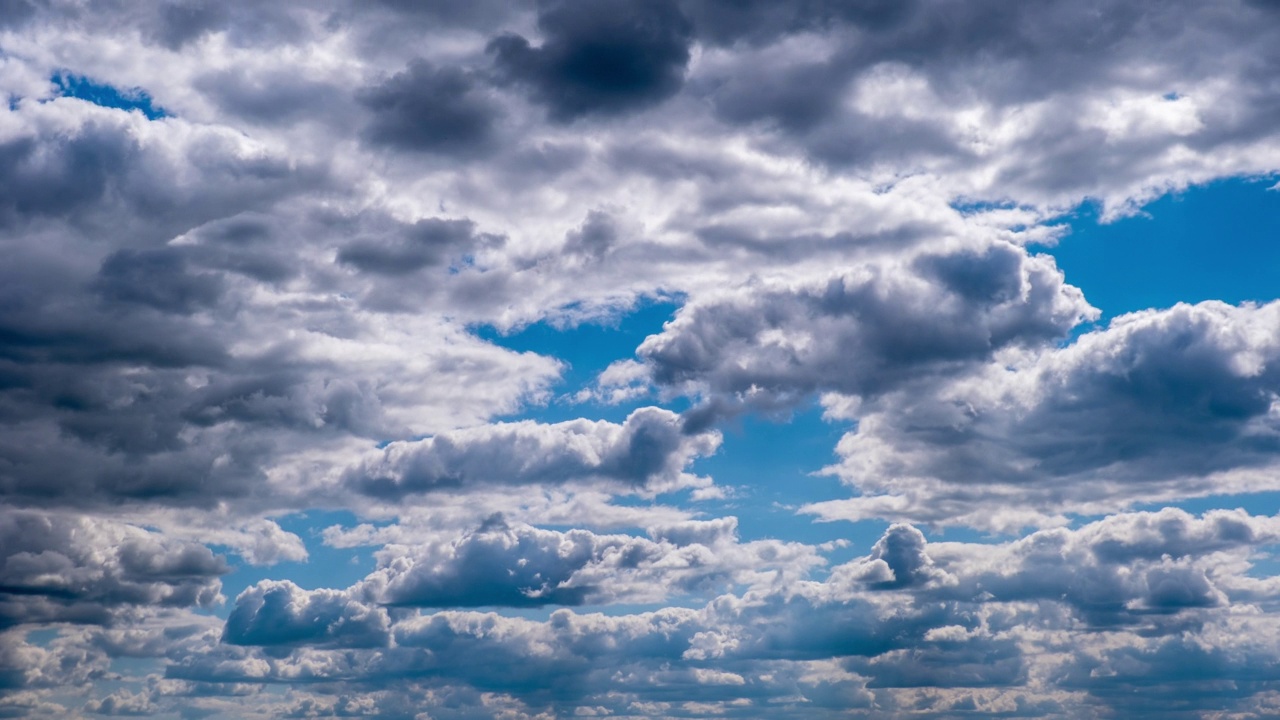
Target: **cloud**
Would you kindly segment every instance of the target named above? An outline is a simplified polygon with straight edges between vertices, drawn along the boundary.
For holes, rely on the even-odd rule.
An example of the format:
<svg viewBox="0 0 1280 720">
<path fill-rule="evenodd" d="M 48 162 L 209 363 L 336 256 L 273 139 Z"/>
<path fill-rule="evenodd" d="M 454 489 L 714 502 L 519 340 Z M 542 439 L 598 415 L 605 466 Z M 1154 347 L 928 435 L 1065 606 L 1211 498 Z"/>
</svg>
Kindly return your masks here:
<svg viewBox="0 0 1280 720">
<path fill-rule="evenodd" d="M 366 138 L 372 143 L 398 149 L 434 153 L 452 156 L 466 156 L 482 151 L 492 141 L 498 110 L 468 74 L 456 67 L 435 67 L 425 60 L 418 59 L 410 63 L 407 68 L 378 84 L 361 90 L 356 97 L 374 116 L 366 131 Z"/>
<path fill-rule="evenodd" d="M 264 581 L 247 589 L 236 598 L 235 606 L 228 618 L 221 640 L 236 645 L 254 645 L 287 646 L 303 643 L 319 647 L 375 647 L 387 643 L 389 622 L 384 611 L 352 601 L 342 592 L 329 590 L 305 591 L 289 581 Z"/>
<path fill-rule="evenodd" d="M 686 522 L 652 528 L 653 539 L 623 535 L 602 535 L 583 530 L 562 532 L 509 523 L 497 514 L 460 538 L 411 546 L 389 545 L 376 552 L 379 568 L 352 590 L 383 605 L 425 607 L 536 606 L 652 602 L 744 584 L 778 584 L 803 575 L 824 562 L 806 545 L 768 540 L 738 543 L 735 519 Z"/>
<path fill-rule="evenodd" d="M 338 250 L 337 261 L 365 272 L 390 276 L 409 274 L 427 267 L 440 265 L 452 259 L 450 253 L 456 254 L 482 242 L 501 243 L 500 238 L 476 236 L 474 223 L 467 220 L 445 220 L 436 217 L 417 221 L 382 243 L 372 239 L 352 241 Z"/>
<path fill-rule="evenodd" d="M 869 262 L 824 278 L 788 284 L 757 282 L 686 305 L 661 333 L 647 338 L 636 351 L 657 385 L 710 394 L 713 401 L 770 404 L 794 402 L 816 391 L 832 390 L 860 396 L 876 396 L 925 377 L 969 372 L 1005 347 L 1034 347 L 1064 336 L 1077 323 L 1097 315 L 1076 288 L 1066 285 L 1051 258 L 999 243 L 980 250 L 965 249 L 925 252 L 907 261 Z"/>
<path fill-rule="evenodd" d="M 859 427 L 840 442 L 841 464 L 830 469 L 863 490 L 862 498 L 812 505 L 810 510 L 826 518 L 875 514 L 945 523 L 963 522 L 991 527 L 1050 522 L 1055 513 L 1111 511 L 1135 503 L 1165 498 L 1270 489 L 1268 474 L 1276 453 L 1273 403 L 1276 385 L 1277 345 L 1271 333 L 1280 304 L 1229 306 L 1210 302 L 1117 317 L 1108 328 L 1081 335 L 1073 344 L 1034 356 L 1023 364 L 1000 368 L 923 393 L 902 393 L 856 411 Z M 978 509 L 999 498 L 1005 516 Z"/>
<path fill-rule="evenodd" d="M 530 422 L 503 423 L 455 431 L 420 440 L 396 443 L 344 472 L 344 484 L 372 497 L 398 500 L 408 495 L 490 486 L 555 485 L 604 481 L 623 492 L 660 492 L 707 485 L 709 481 L 684 472 L 692 459 L 713 453 L 721 440 L 718 432 L 707 431 L 695 436 L 683 434 L 677 414 L 658 408 L 641 408 L 630 414 L 622 424 L 582 419 L 553 424 Z"/>
<path fill-rule="evenodd" d="M 224 637 L 264 648 L 227 645 L 198 654 L 174 655 L 168 676 L 200 683 L 356 680 L 373 690 L 369 703 L 393 702 L 379 693 L 392 686 L 438 700 L 444 695 L 480 691 L 542 710 L 600 706 L 620 713 L 640 702 L 701 702 L 749 717 L 757 705 L 788 692 L 802 694 L 777 710 L 786 718 L 848 712 L 850 707 L 868 705 L 885 711 L 1021 708 L 1033 716 L 1120 703 L 1116 688 L 1149 685 L 1166 689 L 1150 706 L 1159 711 L 1208 700 L 1211 685 L 1171 686 L 1178 661 L 1222 678 L 1249 666 L 1266 668 L 1280 659 L 1280 649 L 1263 630 L 1275 621 L 1255 604 L 1274 591 L 1250 574 L 1251 561 L 1280 540 L 1276 518 L 1215 510 L 1198 517 L 1176 509 L 1113 516 L 1071 530 L 1051 529 L 1004 543 L 929 542 L 912 526 L 891 526 L 869 554 L 838 567 L 824 580 L 791 580 L 719 596 L 701 608 L 612 615 L 556 610 L 544 621 L 470 611 L 386 612 L 356 597 L 359 589 L 305 591 L 290 583 L 265 581 L 243 593 L 224 630 Z M 587 535 L 502 527 L 495 523 L 453 547 L 456 552 L 486 533 L 548 548 Z M 719 549 L 731 528 L 721 523 L 695 523 L 653 531 L 653 538 L 706 541 Z M 1260 701 L 1261 674 L 1230 696 L 1238 708 Z M 1236 652 L 1214 650 L 1237 632 L 1254 633 Z M 887 565 L 898 580 L 886 583 L 879 574 Z M 535 551 L 531 565 L 546 568 Z"/>
<path fill-rule="evenodd" d="M 529 87 L 533 100 L 548 107 L 551 118 L 565 123 L 592 114 L 610 115 L 640 110 L 664 101 L 680 89 L 690 56 L 692 28 L 674 1 L 638 2 L 631 0 L 613 0 L 588 6 L 574 2 L 545 3 L 539 8 L 538 25 L 544 42 L 535 48 L 524 36 L 509 34 L 492 39 L 488 47 L 502 76 Z"/>
<path fill-rule="evenodd" d="M 300 716 L 823 718 L 827 717 L 1277 714 L 1275 519 L 1233 510 L 1275 489 L 1275 306 L 1177 305 L 1082 329 L 1096 312 L 1036 244 L 1066 243 L 1082 202 L 1107 221 L 1184 187 L 1244 176 L 1275 182 L 1280 57 L 1273 3 L 1256 0 L 1062 3 L 702 0 L 573 2 L 262 2 L 0 3 L 0 646 L 0 715 L 63 717 L 118 714 L 237 718 Z M 812 469 L 827 452 L 816 433 L 799 445 L 751 422 L 721 450 L 720 423 L 739 413 L 783 414 L 816 398 L 845 433 L 830 471 L 853 489 L 842 499 L 826 480 L 788 484 L 783 465 Z M 570 348 L 581 322 L 601 322 L 610 341 Z M 681 307 L 661 331 L 649 311 L 623 317 L 653 301 Z M 215 612 L 224 584 L 238 598 L 225 621 Z M 810 517 L 868 522 L 805 528 Z"/>
<path fill-rule="evenodd" d="M 0 514 L 0 537 L 4 555 L 0 564 L 0 629 L 30 623 L 64 622 L 102 624 L 110 621 L 116 609 L 132 606 L 157 607 L 212 606 L 222 601 L 219 577 L 231 571 L 226 561 L 201 544 L 173 539 L 129 525 L 75 515 L 53 514 L 9 509 Z"/>
<path fill-rule="evenodd" d="M 329 212 L 297 198 L 325 186 L 325 171 L 315 163 L 298 162 L 225 127 L 169 118 L 157 121 L 69 97 L 9 110 L 14 130 L 3 143 L 11 162 L 4 165 L 15 190 L 0 201 L 9 255 L 0 325 L 5 341 L 0 417 L 5 418 L 0 484 L 9 502 L 59 507 L 125 502 L 200 506 L 271 491 L 263 479 L 306 445 L 299 437 L 311 434 L 389 439 L 452 424 L 457 412 L 482 422 L 490 411 L 471 412 L 498 394 L 507 410 L 539 391 L 558 372 L 555 360 L 503 351 L 433 317 L 392 321 L 350 300 L 362 287 L 341 287 L 331 248 L 342 236 L 345 260 L 375 276 L 396 263 L 427 267 L 439 243 L 465 253 L 467 245 L 497 242 L 461 220 L 394 221 L 385 211 Z M 427 373 L 465 358 L 475 371 L 494 373 L 486 391 L 451 388 L 401 393 L 385 382 L 392 375 Z M 385 353 L 369 353 L 364 341 L 387 334 L 417 337 L 384 345 Z M 310 234 L 326 238 L 327 249 L 299 241 Z M 455 257 L 441 248 L 441 263 Z"/>
</svg>

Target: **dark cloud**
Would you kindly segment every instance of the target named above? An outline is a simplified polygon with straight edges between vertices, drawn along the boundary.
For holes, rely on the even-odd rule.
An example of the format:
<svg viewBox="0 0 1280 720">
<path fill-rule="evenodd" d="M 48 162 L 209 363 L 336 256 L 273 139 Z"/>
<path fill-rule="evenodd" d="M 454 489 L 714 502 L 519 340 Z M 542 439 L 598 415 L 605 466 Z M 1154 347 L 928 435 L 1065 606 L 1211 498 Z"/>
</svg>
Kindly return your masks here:
<svg viewBox="0 0 1280 720">
<path fill-rule="evenodd" d="M 350 308 L 312 294 L 334 277 L 332 247 L 340 239 L 350 244 L 351 260 L 371 267 L 381 251 L 403 264 L 428 261 L 435 241 L 493 247 L 500 239 L 475 233 L 467 222 L 429 221 L 409 226 L 372 209 L 353 214 L 279 205 L 318 188 L 318 172 L 236 134 L 171 118 L 149 123 L 132 114 L 61 98 L 15 111 L 16 138 L 5 144 L 7 180 L 15 189 L 0 199 L 7 262 L 0 272 L 0 477 L 0 489 L 9 503 L 62 507 L 132 502 L 207 506 L 219 500 L 273 492 L 263 484 L 266 464 L 300 435 L 403 437 L 407 428 L 371 382 L 335 368 L 351 360 L 367 362 L 360 354 L 302 359 L 300 336 L 350 342 L 361 333 Z M 469 339 L 415 355 L 418 359 L 462 349 L 475 370 L 518 356 Z M 38 111 L 56 119 L 60 131 L 34 123 Z M 517 362 L 534 362 L 554 373 L 553 362 L 530 355 Z M 472 400 L 451 397 L 450 406 L 466 407 Z"/>
<path fill-rule="evenodd" d="M 341 106 L 349 99 L 344 88 L 324 81 L 299 78 L 295 73 L 283 70 L 271 70 L 252 74 L 240 68 L 212 72 L 194 81 L 195 87 L 204 92 L 229 114 L 255 122 L 268 123 L 294 123 L 308 121 L 332 123 L 345 119 Z"/>
<path fill-rule="evenodd" d="M 10 189 L 0 203 L 0 216 L 7 225 L 27 217 L 64 216 L 103 197 L 110 183 L 115 182 L 116 171 L 133 152 L 132 142 L 124 135 L 90 125 L 79 136 L 52 141 L 50 148 L 42 148 L 38 140 L 29 137 L 12 140 L 0 145 L 0 164 L 5 168 L 0 179 Z"/>
<path fill-rule="evenodd" d="M 184 45 L 220 28 L 225 24 L 229 16 L 224 4 L 195 1 L 163 3 L 158 12 L 156 25 L 153 31 L 155 40 L 173 50 L 181 49 Z"/>
<path fill-rule="evenodd" d="M 0 5 L 0 25 L 9 26 L 18 26 L 35 14 L 36 6 L 29 0 L 1 0 Z"/>
<path fill-rule="evenodd" d="M 590 260 L 599 260 L 619 243 L 618 231 L 612 218 L 606 213 L 599 211 L 590 211 L 580 228 L 566 232 L 564 252 L 578 255 Z"/>
<path fill-rule="evenodd" d="M 358 91 L 357 99 L 373 116 L 365 131 L 365 136 L 370 143 L 399 149 L 453 156 L 470 156 L 485 150 L 493 141 L 499 110 L 469 74 L 457 67 L 436 67 L 421 58 L 410 63 L 407 68 L 378 84 Z"/>
<path fill-rule="evenodd" d="M 766 0 L 688 0 L 682 4 L 695 25 L 700 39 L 718 44 L 731 44 L 740 40 L 758 44 L 771 42 L 789 34 L 826 29 L 845 23 L 851 23 L 876 32 L 883 32 L 909 18 L 918 4 L 913 0 L 809 0 L 802 2 L 777 3 Z"/>
<path fill-rule="evenodd" d="M 230 571 L 227 562 L 202 545 L 172 540 L 158 534 L 127 525 L 85 517 L 5 509 L 0 517 L 0 630 L 22 624 L 60 622 L 106 624 L 118 609 L 130 606 L 157 607 L 210 606 L 221 600 L 219 577 Z"/>
<path fill-rule="evenodd" d="M 665 100 L 681 89 L 690 55 L 693 28 L 674 2 L 663 0 L 648 2 L 621 0 L 586 3 L 569 0 L 541 4 L 537 24 L 544 38 L 537 48 L 520 35 L 502 35 L 488 44 L 501 75 L 528 87 L 534 100 L 547 107 L 552 118 L 564 122 L 592 114 L 615 115 L 647 108 Z"/>
<path fill-rule="evenodd" d="M 283 6 L 263 8 L 241 0 L 222 2 L 211 0 L 165 0 L 137 13 L 133 19 L 142 28 L 145 38 L 171 51 L 181 51 L 211 35 L 220 34 L 235 46 L 245 47 L 298 42 L 308 37 L 306 20 L 300 17 L 299 8 Z"/>
<path fill-rule="evenodd" d="M 134 303 L 151 307 L 162 312 L 185 314 L 214 305 L 219 299 L 223 291 L 221 279 L 218 275 L 189 272 L 181 252 L 165 249 L 141 251 L 127 250 L 118 251 L 105 259 L 99 271 L 95 288 L 108 303 Z"/>
<path fill-rule="evenodd" d="M 442 265 L 482 243 L 488 244 L 501 243 L 501 238 L 477 235 L 474 223 L 468 220 L 449 220 L 429 218 L 404 227 L 391 238 L 378 240 L 370 239 L 357 240 L 340 247 L 337 256 L 338 262 L 370 273 L 393 276 L 413 273 L 426 267 Z"/>
</svg>

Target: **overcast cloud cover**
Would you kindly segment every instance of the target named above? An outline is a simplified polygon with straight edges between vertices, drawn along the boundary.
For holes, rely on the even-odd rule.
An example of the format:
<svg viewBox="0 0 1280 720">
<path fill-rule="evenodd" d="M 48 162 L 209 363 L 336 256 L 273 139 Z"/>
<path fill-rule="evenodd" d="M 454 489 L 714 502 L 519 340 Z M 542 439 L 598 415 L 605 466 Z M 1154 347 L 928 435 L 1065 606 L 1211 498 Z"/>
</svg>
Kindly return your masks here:
<svg viewBox="0 0 1280 720">
<path fill-rule="evenodd" d="M 1280 4 L 1269 0 L 314 0 L 0 0 L 0 717 L 540 719 L 566 718 L 1265 717 L 1280 711 L 1280 295 L 1101 308 L 1053 256 L 1089 224 L 1130 222 L 1162 199 L 1224 187 L 1272 199 L 1280 181 Z M 1226 231 L 1206 239 L 1245 268 L 1251 252 Z M 1142 253 L 1170 253 L 1153 233 Z"/>
</svg>

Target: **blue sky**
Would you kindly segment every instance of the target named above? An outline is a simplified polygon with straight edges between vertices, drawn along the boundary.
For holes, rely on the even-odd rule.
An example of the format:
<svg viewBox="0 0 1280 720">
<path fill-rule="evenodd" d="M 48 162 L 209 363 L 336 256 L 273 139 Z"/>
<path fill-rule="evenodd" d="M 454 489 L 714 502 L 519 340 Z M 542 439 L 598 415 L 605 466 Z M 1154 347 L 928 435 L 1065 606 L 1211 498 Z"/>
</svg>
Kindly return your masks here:
<svg viewBox="0 0 1280 720">
<path fill-rule="evenodd" d="M 0 502 L 0 717 L 551 719 L 1015 717 L 1272 717 L 1280 683 L 1280 190 L 1279 14 L 1271 2 L 1108 2 L 581 0 L 273 4 L 176 0 L 147 4 L 15 1 L 0 19 Z"/>
<path fill-rule="evenodd" d="M 1081 288 L 1092 303 L 1103 311 L 1102 321 L 1126 312 L 1215 299 L 1231 303 L 1252 302 L 1264 303 L 1276 299 L 1275 273 L 1280 266 L 1280 251 L 1275 240 L 1280 234 L 1280 197 L 1274 177 L 1223 180 L 1164 196 L 1142 208 L 1138 214 L 1108 223 L 1099 222 L 1095 208 L 1087 205 L 1064 217 L 1072 232 L 1066 239 L 1049 250 L 1072 283 Z"/>
</svg>

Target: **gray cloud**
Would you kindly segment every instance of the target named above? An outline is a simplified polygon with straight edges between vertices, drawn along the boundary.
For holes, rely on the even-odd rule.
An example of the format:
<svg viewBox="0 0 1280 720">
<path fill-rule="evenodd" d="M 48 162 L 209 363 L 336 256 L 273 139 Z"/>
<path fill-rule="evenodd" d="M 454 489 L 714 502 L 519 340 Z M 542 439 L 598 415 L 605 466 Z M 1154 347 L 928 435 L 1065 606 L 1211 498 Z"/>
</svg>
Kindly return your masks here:
<svg viewBox="0 0 1280 720">
<path fill-rule="evenodd" d="M 454 156 L 472 155 L 486 148 L 492 140 L 498 111 L 469 74 L 457 67 L 436 67 L 420 59 L 411 62 L 407 68 L 378 84 L 361 90 L 356 97 L 374 116 L 365 133 L 370 142 L 395 148 Z"/>
<path fill-rule="evenodd" d="M 353 589 L 359 596 L 390 606 L 446 607 L 580 605 L 588 603 L 650 602 L 744 584 L 783 582 L 785 578 L 802 577 L 822 562 L 807 545 L 774 541 L 737 542 L 735 519 L 686 523 L 652 528 L 653 539 L 623 535 L 601 535 L 583 530 L 560 532 L 509 523 L 497 514 L 456 540 L 411 546 L 390 545 L 376 553 L 380 567 Z"/>
<path fill-rule="evenodd" d="M 299 643 L 322 647 L 374 647 L 384 645 L 387 639 L 389 623 L 385 612 L 353 601 L 340 591 L 323 590 L 307 592 L 288 581 L 265 581 L 248 589 L 236 598 L 235 608 L 229 616 L 222 637 L 223 642 L 239 645 L 266 645 L 287 647 Z"/>
<path fill-rule="evenodd" d="M 0 514 L 0 537 L 3 557 L 0 566 L 0 629 L 28 623 L 69 622 L 107 624 L 116 609 L 129 606 L 211 606 L 221 600 L 219 577 L 230 571 L 226 561 L 201 544 L 173 540 L 132 526 L 80 516 L 6 510 Z"/>
<path fill-rule="evenodd" d="M 295 73 L 280 69 L 253 72 L 239 67 L 225 70 L 214 71 L 195 80 L 194 85 L 218 104 L 219 108 L 233 116 L 253 122 L 272 124 L 278 123 L 293 124 L 307 121 L 331 123 L 346 117 L 342 103 L 349 101 L 343 86 L 322 80 L 300 78 Z"/>
<path fill-rule="evenodd" d="M 593 4 L 588 12 L 583 4 L 572 1 L 544 3 L 539 9 L 538 26 L 545 40 L 537 48 L 521 35 L 502 35 L 488 44 L 501 75 L 529 87 L 534 100 L 547 106 L 553 120 L 570 121 L 591 114 L 615 114 L 647 108 L 668 98 L 680 90 L 690 55 L 692 28 L 674 1 L 638 2 L 631 0 L 611 0 Z"/>
<path fill-rule="evenodd" d="M 1109 510 L 1161 496 L 1186 496 L 1269 487 L 1266 475 L 1276 458 L 1272 405 L 1276 389 L 1276 346 L 1272 331 L 1280 305 L 1235 307 L 1209 302 L 1121 316 L 1106 329 L 1085 334 L 1070 345 L 1040 355 L 1023 367 L 991 369 L 978 379 L 957 380 L 954 385 L 890 397 L 858 414 L 859 428 L 842 441 L 838 452 L 846 459 L 834 471 L 864 489 L 862 498 L 812 508 L 826 517 L 840 517 L 840 508 L 934 521 L 978 523 L 979 506 L 999 496 L 1006 516 L 987 514 L 987 523 L 1044 522 L 1050 514 L 1089 508 Z"/>
<path fill-rule="evenodd" d="M 708 481 L 684 472 L 695 457 L 710 455 L 719 444 L 720 434 L 711 430 L 692 436 L 682 433 L 679 415 L 659 408 L 642 408 L 630 414 L 624 423 L 594 422 L 583 419 L 554 424 L 541 424 L 528 421 L 498 424 L 441 434 L 423 440 L 397 442 L 344 473 L 344 483 L 372 497 L 398 500 L 412 494 L 490 486 L 555 485 L 604 481 L 624 491 L 665 491 L 682 487 L 706 485 Z"/>
<path fill-rule="evenodd" d="M 847 1 L 497 2 L 20 2 L 0 0 L 0 251 L 0 716 L 143 714 L 187 717 L 707 717 L 1275 715 L 1277 584 L 1266 557 L 1277 537 L 1273 519 L 1229 511 L 1106 514 L 1128 505 L 1274 490 L 1275 309 L 1206 304 L 1132 316 L 1067 342 L 1090 308 L 1050 262 L 1025 248 L 1062 237 L 1061 214 L 1092 198 L 1107 219 L 1190 184 L 1275 173 L 1279 51 L 1273 3 Z M 802 508 L 825 518 L 876 518 L 1017 532 L 1023 525 L 1065 526 L 990 542 L 941 542 L 901 522 L 829 572 L 818 547 L 759 536 L 796 527 L 770 524 L 755 484 L 787 483 L 770 463 L 705 462 L 720 444 L 712 424 L 735 412 L 795 407 L 813 395 L 850 428 L 833 469 L 858 496 Z M 584 320 L 608 322 L 652 299 L 683 304 L 676 320 L 642 344 L 637 359 L 607 357 L 608 343 L 563 353 L 614 363 L 595 387 L 550 388 L 567 363 L 483 341 L 474 327 L 496 327 L 513 348 Z M 356 584 L 342 590 L 302 586 L 334 568 L 301 568 L 312 523 L 334 524 L 312 563 L 349 552 Z M 210 612 L 226 572 L 244 590 L 225 623 Z M 138 92 L 167 112 L 151 120 L 111 94 Z M 612 604 L 604 614 L 551 609 L 554 605 Z M 241 572 L 211 546 L 263 566 Z M 658 407 L 625 412 L 656 387 Z M 73 91 L 52 77 L 94 78 Z"/>
<path fill-rule="evenodd" d="M 1280 540 L 1277 519 L 1217 510 L 1199 517 L 1168 509 L 1115 516 L 1071 530 L 1042 531 L 1004 544 L 928 542 L 913 527 L 893 526 L 869 554 L 835 570 L 826 581 L 792 581 L 719 597 L 704 607 L 610 616 L 557 611 L 544 621 L 473 612 L 389 613 L 348 591 L 302 590 L 292 583 L 265 581 L 242 594 L 223 631 L 224 645 L 170 653 L 167 677 L 215 689 L 287 681 L 356 683 L 375 707 L 420 691 L 478 699 L 472 693 L 490 693 L 526 709 L 563 711 L 598 706 L 621 712 L 642 701 L 651 715 L 664 703 L 706 702 L 744 718 L 782 692 L 799 692 L 805 700 L 777 708 L 784 718 L 845 713 L 854 706 L 875 707 L 889 715 L 904 709 L 981 713 L 1014 701 L 1030 716 L 1073 712 L 1072 708 L 1122 706 L 1121 688 L 1162 687 L 1161 698 L 1146 701 L 1152 712 L 1168 712 L 1189 703 L 1207 703 L 1211 686 L 1196 683 L 1177 689 L 1175 663 L 1212 669 L 1211 677 L 1227 677 L 1247 666 L 1268 667 L 1280 658 L 1280 647 L 1267 637 L 1273 617 L 1228 608 L 1225 598 L 1262 600 L 1267 581 L 1249 577 L 1249 558 Z M 144 637 L 111 630 L 93 643 L 114 653 L 163 651 L 165 644 L 137 645 Z M 1186 638 L 1215 639 L 1233 623 L 1255 634 L 1238 652 L 1226 653 Z M 1227 700 L 1238 709 L 1263 701 L 1264 675 L 1249 674 Z M 718 543 L 724 529 L 705 524 L 655 531 L 655 536 L 680 535 Z M 886 584 L 876 578 L 882 564 L 909 581 Z M 1054 673 L 1052 688 L 1039 683 L 1044 673 Z M 70 636 L 62 644 L 64 655 L 77 647 Z M 203 638 L 188 628 L 179 637 Z"/>
<path fill-rule="evenodd" d="M 1006 346 L 1034 346 L 1064 336 L 1071 327 L 1095 313 L 1076 289 L 1064 283 L 1052 260 L 1011 246 L 997 245 L 985 249 L 925 253 L 904 264 L 871 262 L 821 280 L 792 285 L 756 283 L 707 300 L 686 305 L 661 333 L 645 340 L 636 351 L 658 385 L 706 391 L 714 398 L 764 404 L 794 401 L 816 391 L 831 390 L 866 396 L 878 395 L 930 375 L 944 375 L 972 369 Z"/>
</svg>

